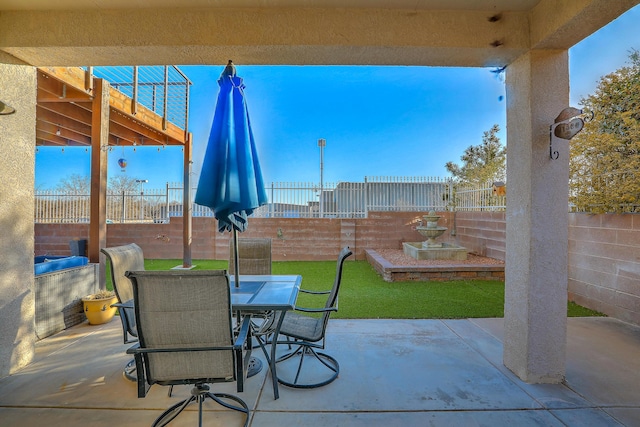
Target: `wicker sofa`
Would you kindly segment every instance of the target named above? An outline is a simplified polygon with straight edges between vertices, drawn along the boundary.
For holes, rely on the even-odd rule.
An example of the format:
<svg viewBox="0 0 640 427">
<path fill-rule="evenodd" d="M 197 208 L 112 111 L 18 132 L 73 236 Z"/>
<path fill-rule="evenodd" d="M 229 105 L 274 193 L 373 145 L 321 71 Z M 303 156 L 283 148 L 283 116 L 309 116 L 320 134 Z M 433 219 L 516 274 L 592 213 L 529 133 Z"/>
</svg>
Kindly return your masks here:
<svg viewBox="0 0 640 427">
<path fill-rule="evenodd" d="M 96 292 L 99 287 L 99 264 L 89 263 L 86 257 L 36 257 L 34 270 L 35 278 L 35 330 L 37 339 L 42 339 L 86 320 L 83 310 L 82 297 Z"/>
</svg>

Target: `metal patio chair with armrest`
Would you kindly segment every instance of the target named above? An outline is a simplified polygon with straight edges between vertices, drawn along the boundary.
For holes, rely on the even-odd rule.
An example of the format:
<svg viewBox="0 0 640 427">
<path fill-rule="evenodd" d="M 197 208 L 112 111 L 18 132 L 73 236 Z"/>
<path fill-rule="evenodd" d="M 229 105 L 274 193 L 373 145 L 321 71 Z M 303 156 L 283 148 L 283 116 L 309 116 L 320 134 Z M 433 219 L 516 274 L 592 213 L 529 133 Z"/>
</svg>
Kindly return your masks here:
<svg viewBox="0 0 640 427">
<path fill-rule="evenodd" d="M 190 397 L 168 408 L 156 420 L 153 425 L 165 425 L 178 416 L 190 403 L 197 402 L 199 425 L 202 425 L 203 405 L 208 398 L 225 407 L 245 414 L 244 426 L 248 425 L 249 411 L 247 404 L 237 396 L 225 393 L 213 393 L 207 384 L 236 381 L 238 393 L 243 391 L 248 358 L 251 352 L 251 331 L 249 317 L 244 318 L 236 335 L 233 330 L 229 280 L 225 270 L 209 271 L 131 271 L 126 274 L 132 282 L 134 292 L 135 312 L 138 329 L 139 342 L 127 351 L 135 357 L 138 373 L 138 397 L 143 398 L 153 384 L 170 385 L 188 384 L 193 385 Z"/>
<path fill-rule="evenodd" d="M 118 309 L 123 331 L 123 340 L 125 344 L 136 342 L 138 337 L 134 310 L 133 289 L 130 279 L 125 276 L 126 271 L 140 271 L 145 269 L 143 253 L 142 249 L 135 243 L 125 245 L 100 249 L 105 254 L 110 266 L 110 275 L 114 290 L 118 299 L 118 303 L 114 304 Z M 125 366 L 124 373 L 125 377 L 132 381 L 136 381 L 136 372 L 134 360 L 132 360 Z"/>
<path fill-rule="evenodd" d="M 349 247 L 344 247 L 338 257 L 333 287 L 328 291 L 319 291 L 299 290 L 303 293 L 319 295 L 324 294 L 329 295 L 323 308 L 308 308 L 296 306 L 295 310 L 286 313 L 280 329 L 280 334 L 286 337 L 286 341 L 278 341 L 277 344 L 287 344 L 291 350 L 278 358 L 277 363 L 299 358 L 295 375 L 292 379 L 281 378 L 285 370 L 278 367 L 278 381 L 287 386 L 298 388 L 314 388 L 329 384 L 339 376 L 339 363 L 333 357 L 321 352 L 316 351 L 316 349 L 324 349 L 325 343 L 326 330 L 331 313 L 338 310 L 338 295 L 341 283 L 344 261 L 353 254 Z M 320 362 L 320 367 L 326 367 L 330 372 L 329 376 L 318 379 L 301 378 L 303 363 L 306 356 Z M 313 313 L 320 313 L 321 317 L 313 317 Z"/>
</svg>

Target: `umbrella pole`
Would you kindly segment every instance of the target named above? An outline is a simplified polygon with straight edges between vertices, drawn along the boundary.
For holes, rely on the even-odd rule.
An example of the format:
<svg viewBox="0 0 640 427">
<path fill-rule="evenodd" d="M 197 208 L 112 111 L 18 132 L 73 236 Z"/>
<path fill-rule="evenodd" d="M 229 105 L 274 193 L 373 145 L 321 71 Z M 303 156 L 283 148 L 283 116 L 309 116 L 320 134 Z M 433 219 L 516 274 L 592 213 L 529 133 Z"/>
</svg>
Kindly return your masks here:
<svg viewBox="0 0 640 427">
<path fill-rule="evenodd" d="M 236 230 L 234 226 L 233 230 L 233 234 L 234 256 L 234 268 L 235 288 L 239 287 L 239 264 L 238 241 L 238 233 L 237 228 Z"/>
</svg>

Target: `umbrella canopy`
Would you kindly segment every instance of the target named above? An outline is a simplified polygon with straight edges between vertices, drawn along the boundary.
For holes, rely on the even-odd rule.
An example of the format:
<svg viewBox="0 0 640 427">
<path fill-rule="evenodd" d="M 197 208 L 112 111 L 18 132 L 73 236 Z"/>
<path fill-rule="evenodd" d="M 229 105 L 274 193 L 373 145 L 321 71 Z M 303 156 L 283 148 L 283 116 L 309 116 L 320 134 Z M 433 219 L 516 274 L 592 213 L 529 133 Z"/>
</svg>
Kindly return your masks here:
<svg viewBox="0 0 640 427">
<path fill-rule="evenodd" d="M 218 231 L 244 231 L 247 226 L 247 218 L 256 208 L 267 203 L 267 198 L 250 122 L 244 91 L 243 79 L 237 77 L 231 60 L 217 81 L 220 87 L 209 139 L 205 154 L 194 203 L 211 208 L 218 223 Z"/>
</svg>

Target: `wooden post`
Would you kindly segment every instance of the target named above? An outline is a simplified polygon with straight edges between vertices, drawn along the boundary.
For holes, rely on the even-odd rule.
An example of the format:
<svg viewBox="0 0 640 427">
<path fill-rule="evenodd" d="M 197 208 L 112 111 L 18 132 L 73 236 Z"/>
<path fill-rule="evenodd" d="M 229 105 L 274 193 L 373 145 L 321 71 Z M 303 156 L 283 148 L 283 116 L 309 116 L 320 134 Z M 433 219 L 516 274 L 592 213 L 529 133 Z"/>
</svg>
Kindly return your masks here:
<svg viewBox="0 0 640 427">
<path fill-rule="evenodd" d="M 102 148 L 108 146 L 109 126 L 109 83 L 101 79 L 95 79 L 94 90 L 94 97 L 92 103 L 91 152 L 91 196 L 88 254 L 90 262 L 96 263 L 100 262 L 100 249 L 106 245 L 106 199 L 107 177 L 107 150 Z M 103 261 L 100 266 L 100 287 L 105 288 L 105 265 Z"/>
<path fill-rule="evenodd" d="M 184 146 L 184 162 L 183 171 L 184 175 L 183 182 L 184 187 L 183 194 L 183 268 L 190 268 L 192 264 L 191 246 L 192 242 L 192 220 L 191 197 L 190 191 L 191 187 L 190 179 L 192 159 L 192 134 L 188 132 L 188 136 Z"/>
</svg>

